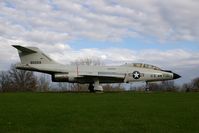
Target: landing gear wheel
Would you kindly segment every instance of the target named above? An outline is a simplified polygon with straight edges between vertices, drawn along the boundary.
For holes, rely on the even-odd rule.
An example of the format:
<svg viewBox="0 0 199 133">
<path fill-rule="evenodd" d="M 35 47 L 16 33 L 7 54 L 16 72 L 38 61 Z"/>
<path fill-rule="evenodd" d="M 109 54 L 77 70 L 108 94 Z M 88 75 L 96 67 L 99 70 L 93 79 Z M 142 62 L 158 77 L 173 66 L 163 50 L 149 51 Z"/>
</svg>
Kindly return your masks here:
<svg viewBox="0 0 199 133">
<path fill-rule="evenodd" d="M 91 93 L 95 92 L 94 87 L 95 86 L 91 83 L 90 82 L 88 89 Z"/>
</svg>

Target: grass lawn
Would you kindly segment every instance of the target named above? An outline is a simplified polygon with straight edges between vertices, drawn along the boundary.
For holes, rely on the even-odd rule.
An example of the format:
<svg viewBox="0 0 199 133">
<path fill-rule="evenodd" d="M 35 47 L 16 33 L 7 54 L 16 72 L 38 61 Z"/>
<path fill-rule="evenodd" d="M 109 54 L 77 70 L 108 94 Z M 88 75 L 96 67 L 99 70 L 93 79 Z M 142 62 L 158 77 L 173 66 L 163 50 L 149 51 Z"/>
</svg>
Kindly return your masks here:
<svg viewBox="0 0 199 133">
<path fill-rule="evenodd" d="M 102 132 L 111 133 L 129 133 L 133 132 L 138 133 L 146 132 L 153 133 L 199 133 L 199 93 L 135 93 L 131 92 L 129 93 L 105 93 L 101 94 L 79 93 L 4 93 L 0 94 L 0 133 L 76 133 L 82 132 L 87 133 L 104 133 Z"/>
</svg>

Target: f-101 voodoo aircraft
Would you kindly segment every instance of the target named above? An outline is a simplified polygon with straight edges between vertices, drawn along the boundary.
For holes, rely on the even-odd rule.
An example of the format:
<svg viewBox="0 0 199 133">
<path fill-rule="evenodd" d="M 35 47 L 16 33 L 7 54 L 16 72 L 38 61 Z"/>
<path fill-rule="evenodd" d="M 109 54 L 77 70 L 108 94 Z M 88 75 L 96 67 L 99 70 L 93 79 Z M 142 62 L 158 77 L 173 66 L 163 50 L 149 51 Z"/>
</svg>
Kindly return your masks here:
<svg viewBox="0 0 199 133">
<path fill-rule="evenodd" d="M 25 47 L 18 45 L 13 45 L 18 51 L 21 62 L 21 63 L 16 65 L 16 68 L 24 70 L 35 71 L 44 73 L 49 74 L 52 76 L 52 81 L 55 82 L 67 82 L 74 83 L 89 84 L 89 85 L 88 89 L 92 92 L 97 91 L 103 91 L 103 87 L 99 84 L 104 83 L 125 83 L 143 81 L 148 83 L 149 82 L 169 80 L 180 78 L 181 76 L 168 70 L 163 70 L 155 66 L 141 63 L 126 64 L 119 66 L 98 66 L 76 65 L 65 65 L 57 63 L 45 54 L 39 49 L 35 47 Z"/>
</svg>

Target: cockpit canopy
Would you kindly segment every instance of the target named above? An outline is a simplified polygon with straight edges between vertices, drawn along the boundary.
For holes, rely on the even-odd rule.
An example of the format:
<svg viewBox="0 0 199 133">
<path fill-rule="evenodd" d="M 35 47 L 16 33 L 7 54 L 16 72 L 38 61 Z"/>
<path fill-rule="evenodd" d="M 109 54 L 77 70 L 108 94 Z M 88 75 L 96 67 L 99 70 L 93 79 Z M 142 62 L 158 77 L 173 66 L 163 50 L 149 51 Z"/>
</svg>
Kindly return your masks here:
<svg viewBox="0 0 199 133">
<path fill-rule="evenodd" d="M 162 70 L 160 68 L 153 65 L 146 64 L 140 63 L 133 63 L 131 64 L 125 64 L 126 66 L 133 67 L 143 68 L 157 70 Z"/>
</svg>

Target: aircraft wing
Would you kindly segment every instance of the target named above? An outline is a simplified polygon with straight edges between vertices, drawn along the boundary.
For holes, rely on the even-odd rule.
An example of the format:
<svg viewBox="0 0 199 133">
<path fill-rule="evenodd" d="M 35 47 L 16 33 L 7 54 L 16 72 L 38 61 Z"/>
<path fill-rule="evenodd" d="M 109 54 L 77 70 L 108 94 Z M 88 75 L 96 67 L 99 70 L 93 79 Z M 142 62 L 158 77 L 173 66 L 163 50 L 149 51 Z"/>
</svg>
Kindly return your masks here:
<svg viewBox="0 0 199 133">
<path fill-rule="evenodd" d="M 97 72 L 99 73 L 89 74 L 85 73 L 87 74 L 79 74 L 79 76 L 86 77 L 104 77 L 117 78 L 124 78 L 126 74 L 125 73 L 111 72 Z"/>
<path fill-rule="evenodd" d="M 125 74 L 113 73 L 100 73 L 100 72 L 97 74 L 86 74 L 78 75 L 79 78 L 85 78 L 87 80 L 92 81 L 96 79 L 97 79 L 102 83 L 110 83 L 123 82 L 125 77 Z"/>
</svg>

